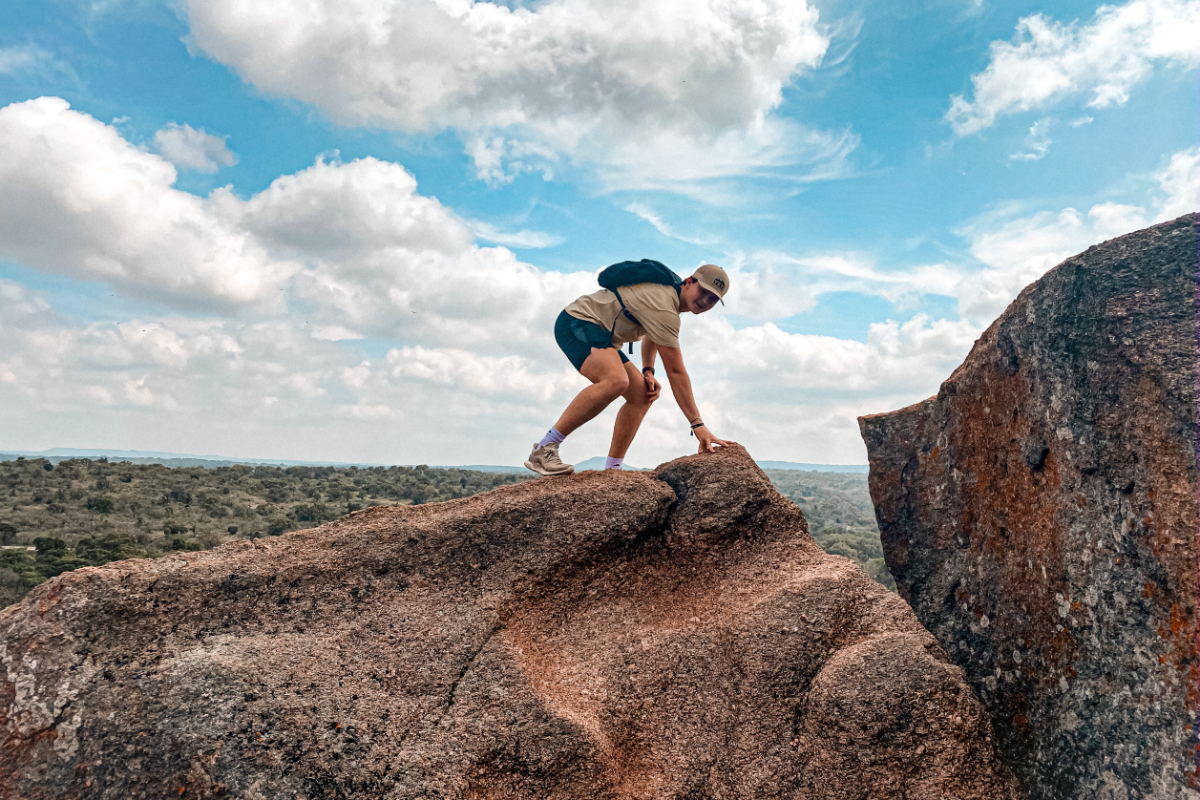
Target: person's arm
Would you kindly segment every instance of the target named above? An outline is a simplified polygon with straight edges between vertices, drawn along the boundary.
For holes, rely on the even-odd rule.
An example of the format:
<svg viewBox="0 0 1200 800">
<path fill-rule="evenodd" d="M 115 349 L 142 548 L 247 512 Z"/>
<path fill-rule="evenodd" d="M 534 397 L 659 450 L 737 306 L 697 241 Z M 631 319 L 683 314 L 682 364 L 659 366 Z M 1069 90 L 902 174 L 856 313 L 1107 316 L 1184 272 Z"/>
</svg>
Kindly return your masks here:
<svg viewBox="0 0 1200 800">
<path fill-rule="evenodd" d="M 661 353 L 664 369 L 677 403 L 691 425 L 700 422 L 700 415 L 693 394 L 690 378 L 684 366 L 681 350 L 677 347 L 667 347 L 659 345 L 655 347 Z M 723 446 L 730 443 L 714 436 L 706 425 L 700 425 L 692 430 L 700 442 L 699 453 L 708 452 L 718 446 Z"/>
<path fill-rule="evenodd" d="M 647 367 L 653 369 L 656 364 L 658 345 L 647 336 L 642 338 L 640 345 L 640 349 L 643 369 Z"/>
<path fill-rule="evenodd" d="M 640 344 L 640 348 L 643 366 L 642 373 L 648 396 L 651 402 L 657 400 L 661 391 L 661 385 L 654 375 L 654 370 L 657 353 L 657 345 L 647 337 L 643 337 Z"/>
</svg>

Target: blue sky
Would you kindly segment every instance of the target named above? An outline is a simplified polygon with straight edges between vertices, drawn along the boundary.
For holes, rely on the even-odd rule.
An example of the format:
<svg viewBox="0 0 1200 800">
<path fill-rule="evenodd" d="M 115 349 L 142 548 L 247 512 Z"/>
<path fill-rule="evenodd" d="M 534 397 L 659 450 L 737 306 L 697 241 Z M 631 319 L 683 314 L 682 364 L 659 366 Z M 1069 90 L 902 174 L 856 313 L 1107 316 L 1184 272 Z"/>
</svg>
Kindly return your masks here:
<svg viewBox="0 0 1200 800">
<path fill-rule="evenodd" d="M 928 397 L 1018 290 L 1061 259 L 1099 241 L 1197 208 L 1199 2 L 1141 0 L 1115 4 L 952 0 L 919 4 L 718 0 L 699 3 L 473 3 L 466 0 L 279 2 L 249 9 L 231 0 L 12 2 L 0 6 L 0 179 L 13 190 L 0 206 L 0 448 L 104 447 L 401 463 L 516 463 L 582 384 L 552 344 L 552 317 L 612 261 L 652 256 L 684 273 L 706 261 L 731 269 L 728 307 L 685 323 L 684 349 L 702 409 L 719 436 L 745 442 L 759 458 L 831 463 L 864 461 L 854 418 Z M 687 452 L 686 426 L 669 398 L 654 408 L 629 460 L 646 465 Z M 605 417 L 572 437 L 563 454 L 581 459 L 605 450 Z"/>
</svg>

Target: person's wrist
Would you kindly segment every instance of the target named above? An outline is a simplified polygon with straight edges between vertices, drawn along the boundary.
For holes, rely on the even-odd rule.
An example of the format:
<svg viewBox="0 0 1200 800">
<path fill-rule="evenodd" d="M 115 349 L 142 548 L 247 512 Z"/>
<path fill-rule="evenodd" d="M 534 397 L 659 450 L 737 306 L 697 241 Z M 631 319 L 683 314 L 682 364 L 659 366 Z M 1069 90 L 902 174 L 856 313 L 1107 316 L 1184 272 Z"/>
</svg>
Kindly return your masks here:
<svg viewBox="0 0 1200 800">
<path fill-rule="evenodd" d="M 652 377 L 655 373 L 655 370 L 653 366 L 644 366 L 642 369 L 642 373 L 645 374 L 648 372 Z"/>
</svg>

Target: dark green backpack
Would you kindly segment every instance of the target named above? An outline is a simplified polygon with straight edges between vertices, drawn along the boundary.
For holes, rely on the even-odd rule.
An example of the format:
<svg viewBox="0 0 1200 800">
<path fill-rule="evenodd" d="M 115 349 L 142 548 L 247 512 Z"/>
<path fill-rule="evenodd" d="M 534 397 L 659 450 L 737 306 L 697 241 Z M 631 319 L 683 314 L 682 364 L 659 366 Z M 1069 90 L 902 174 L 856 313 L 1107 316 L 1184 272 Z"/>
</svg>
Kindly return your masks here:
<svg viewBox="0 0 1200 800">
<path fill-rule="evenodd" d="M 598 277 L 599 285 L 614 292 L 621 306 L 623 314 L 636 325 L 642 327 L 640 322 L 629 312 L 619 294 L 618 288 L 643 283 L 653 283 L 672 286 L 678 296 L 685 281 L 659 261 L 648 259 L 637 261 L 627 261 L 614 264 L 602 270 Z M 633 353 L 633 345 L 630 341 L 629 352 Z"/>
<path fill-rule="evenodd" d="M 678 295 L 684 281 L 670 269 L 658 261 L 647 259 L 636 261 L 627 261 L 614 264 L 602 270 L 599 276 L 599 284 L 604 288 L 615 291 L 620 287 L 646 283 L 653 283 L 672 286 Z"/>
</svg>

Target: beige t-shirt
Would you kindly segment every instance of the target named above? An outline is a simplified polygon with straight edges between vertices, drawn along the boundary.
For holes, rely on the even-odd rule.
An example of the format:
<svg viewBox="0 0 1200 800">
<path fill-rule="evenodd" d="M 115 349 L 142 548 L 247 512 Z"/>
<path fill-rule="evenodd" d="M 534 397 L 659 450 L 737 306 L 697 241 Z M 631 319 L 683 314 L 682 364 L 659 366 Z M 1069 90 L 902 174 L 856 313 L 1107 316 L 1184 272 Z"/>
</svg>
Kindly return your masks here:
<svg viewBox="0 0 1200 800">
<path fill-rule="evenodd" d="M 614 330 L 613 343 L 616 347 L 629 342 L 640 341 L 645 335 L 658 345 L 679 348 L 680 315 L 678 295 L 672 286 L 653 283 L 642 283 L 619 288 L 621 299 L 631 314 L 642 324 L 637 326 L 623 314 L 620 302 L 612 291 L 605 289 L 581 297 L 566 307 L 566 312 L 576 318 L 599 325 L 606 330 Z"/>
</svg>

